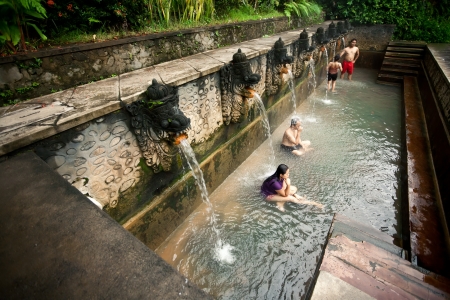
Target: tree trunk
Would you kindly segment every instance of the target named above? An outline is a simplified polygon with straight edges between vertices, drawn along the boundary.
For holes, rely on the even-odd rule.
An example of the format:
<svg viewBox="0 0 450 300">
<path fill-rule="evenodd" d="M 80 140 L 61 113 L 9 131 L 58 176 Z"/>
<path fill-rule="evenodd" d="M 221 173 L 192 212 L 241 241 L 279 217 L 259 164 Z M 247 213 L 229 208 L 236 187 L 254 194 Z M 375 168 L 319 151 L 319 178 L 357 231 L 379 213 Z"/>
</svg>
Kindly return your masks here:
<svg viewBox="0 0 450 300">
<path fill-rule="evenodd" d="M 20 18 L 18 14 L 17 17 L 17 23 L 20 33 L 21 42 L 23 50 L 26 51 L 27 51 L 27 49 L 24 36 L 22 26 L 20 22 Z"/>
</svg>

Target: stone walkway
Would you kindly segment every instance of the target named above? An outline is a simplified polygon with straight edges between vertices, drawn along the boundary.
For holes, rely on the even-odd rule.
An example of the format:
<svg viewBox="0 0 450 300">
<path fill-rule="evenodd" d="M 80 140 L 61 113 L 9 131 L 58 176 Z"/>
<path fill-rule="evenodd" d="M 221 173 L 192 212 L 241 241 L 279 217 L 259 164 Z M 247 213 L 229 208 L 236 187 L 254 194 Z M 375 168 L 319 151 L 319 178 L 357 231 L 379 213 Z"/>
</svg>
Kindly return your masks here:
<svg viewBox="0 0 450 300">
<path fill-rule="evenodd" d="M 51 169 L 45 162 L 32 152 L 26 152 L 0 164 L 0 184 L 2 209 L 0 211 L 0 294 L 2 299 L 211 299 L 208 295 L 191 283 L 119 224 L 98 208 L 62 177 Z"/>
</svg>

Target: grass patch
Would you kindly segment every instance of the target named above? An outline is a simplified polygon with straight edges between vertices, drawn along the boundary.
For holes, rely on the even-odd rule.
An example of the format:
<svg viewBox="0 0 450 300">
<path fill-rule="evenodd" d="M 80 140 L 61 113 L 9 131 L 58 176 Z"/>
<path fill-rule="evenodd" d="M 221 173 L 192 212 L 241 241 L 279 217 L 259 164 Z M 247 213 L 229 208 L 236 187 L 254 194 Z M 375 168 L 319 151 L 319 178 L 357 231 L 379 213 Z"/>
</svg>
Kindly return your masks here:
<svg viewBox="0 0 450 300">
<path fill-rule="evenodd" d="M 101 42 L 111 40 L 128 37 L 147 35 L 148 34 L 176 31 L 193 28 L 227 24 L 237 22 L 241 22 L 253 20 L 260 20 L 284 16 L 284 14 L 274 10 L 266 12 L 255 12 L 250 6 L 245 6 L 238 10 L 234 9 L 227 14 L 215 19 L 199 21 L 169 22 L 171 23 L 169 24 L 154 22 L 135 31 L 117 31 L 113 30 L 109 31 L 102 30 L 94 33 L 91 33 L 80 30 L 65 32 L 56 37 L 50 38 L 44 43 L 46 44 L 41 43 L 40 47 L 54 47 L 77 43 Z"/>
</svg>

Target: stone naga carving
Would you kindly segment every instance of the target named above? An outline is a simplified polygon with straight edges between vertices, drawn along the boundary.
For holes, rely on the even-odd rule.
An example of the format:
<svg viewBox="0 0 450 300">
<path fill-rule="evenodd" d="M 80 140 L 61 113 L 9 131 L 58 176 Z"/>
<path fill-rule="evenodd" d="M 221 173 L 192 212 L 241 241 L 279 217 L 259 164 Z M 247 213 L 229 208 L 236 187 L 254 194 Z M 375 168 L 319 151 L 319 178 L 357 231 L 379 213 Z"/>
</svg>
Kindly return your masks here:
<svg viewBox="0 0 450 300">
<path fill-rule="evenodd" d="M 172 161 L 171 144 L 177 144 L 182 139 L 188 136 L 183 132 L 190 128 L 190 119 L 186 117 L 178 107 L 178 97 L 172 87 L 158 83 L 156 79 L 152 79 L 152 83 L 147 90 L 147 99 L 137 101 L 126 106 L 127 111 L 132 115 L 131 122 L 135 134 L 140 148 L 148 166 L 153 168 L 154 172 L 159 172 L 161 167 L 163 170 L 168 171 Z"/>
<path fill-rule="evenodd" d="M 306 53 L 309 49 L 309 38 L 305 28 L 300 34 L 299 39 L 294 42 L 293 45 L 293 50 L 294 62 L 291 64 L 292 68 L 292 72 L 293 76 L 297 78 L 300 77 L 305 69 L 306 65 L 304 58 Z"/>
<path fill-rule="evenodd" d="M 288 74 L 288 69 L 286 64 L 291 64 L 294 60 L 294 56 L 287 56 L 287 50 L 284 46 L 284 43 L 280 36 L 279 41 L 275 42 L 274 49 L 269 51 L 267 55 L 267 61 L 266 82 L 265 80 L 266 87 L 266 91 L 269 95 L 274 94 L 278 91 L 279 87 L 284 83 L 284 74 Z"/>
<path fill-rule="evenodd" d="M 329 25 L 328 32 L 328 38 L 333 39 L 338 37 L 340 35 L 337 32 L 336 24 L 332 21 Z"/>
<path fill-rule="evenodd" d="M 241 116 L 245 114 L 245 108 L 244 103 L 246 98 L 253 98 L 254 94 L 254 90 L 250 87 L 256 84 L 261 80 L 261 75 L 252 72 L 249 62 L 244 52 L 243 54 L 240 48 L 238 52 L 233 55 L 233 59 L 230 63 L 225 65 L 220 69 L 221 83 L 221 94 L 222 114 L 224 123 L 229 126 L 230 122 L 236 123 L 240 122 Z"/>
</svg>

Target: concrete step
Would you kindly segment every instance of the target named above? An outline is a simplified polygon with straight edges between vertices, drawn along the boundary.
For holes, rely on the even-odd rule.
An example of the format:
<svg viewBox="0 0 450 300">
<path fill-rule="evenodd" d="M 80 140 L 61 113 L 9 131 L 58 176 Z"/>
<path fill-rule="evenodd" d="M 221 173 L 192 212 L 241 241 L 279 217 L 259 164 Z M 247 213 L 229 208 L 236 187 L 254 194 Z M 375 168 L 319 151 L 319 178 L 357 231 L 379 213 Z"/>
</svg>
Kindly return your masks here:
<svg viewBox="0 0 450 300">
<path fill-rule="evenodd" d="M 403 82 L 403 76 L 390 74 L 379 73 L 377 79 L 377 83 L 390 85 L 401 86 Z"/>
<path fill-rule="evenodd" d="M 386 57 L 404 58 L 421 58 L 422 56 L 422 54 L 415 53 L 411 53 L 397 52 L 386 51 L 385 56 Z"/>
<path fill-rule="evenodd" d="M 423 54 L 424 50 L 424 48 L 403 47 L 396 47 L 388 46 L 386 50 L 386 51 L 393 52 L 411 53 Z"/>
<path fill-rule="evenodd" d="M 334 274 L 339 274 L 342 270 L 337 271 L 334 269 L 337 260 L 345 264 L 340 266 L 347 269 L 355 269 L 366 274 L 388 286 L 394 286 L 404 291 L 404 296 L 410 296 L 406 298 L 435 299 L 448 299 L 450 294 L 424 282 L 424 274 L 412 267 L 411 263 L 396 256 L 391 253 L 364 241 L 358 242 L 351 240 L 346 236 L 341 235 L 330 239 L 327 248 L 327 252 L 322 263 L 321 270 L 326 270 Z M 359 280 L 355 280 L 349 284 L 359 285 Z M 386 295 L 381 298 L 385 299 Z"/>
<path fill-rule="evenodd" d="M 418 70 L 414 70 L 403 68 L 396 68 L 384 66 L 382 66 L 380 70 L 380 73 L 386 74 L 401 75 L 405 75 L 416 76 L 420 73 L 419 72 Z"/>
<path fill-rule="evenodd" d="M 387 282 L 380 281 L 366 273 L 350 266 L 341 260 L 331 255 L 325 257 L 320 268 L 320 272 L 311 298 L 312 300 L 333 299 L 371 299 L 418 299 L 409 293 Z M 344 288 L 348 291 L 344 296 L 341 292 Z M 345 286 L 348 285 L 355 288 L 351 290 Z"/>
<path fill-rule="evenodd" d="M 382 69 L 383 67 L 394 68 L 398 68 L 412 70 L 419 70 L 421 65 L 419 60 L 407 60 L 391 58 L 385 58 L 382 63 Z"/>
<path fill-rule="evenodd" d="M 335 237 L 341 235 L 345 235 L 350 239 L 354 241 L 366 241 L 383 249 L 401 258 L 403 254 L 403 249 L 393 244 L 394 238 L 370 226 L 361 223 L 351 219 L 343 215 L 339 214 L 335 214 L 332 231 L 331 232 L 331 237 Z"/>
<path fill-rule="evenodd" d="M 383 62 L 398 63 L 403 63 L 420 66 L 421 62 L 421 58 L 407 57 L 389 57 L 385 56 Z"/>
<path fill-rule="evenodd" d="M 425 48 L 427 44 L 426 42 L 415 41 L 409 42 L 411 41 L 393 41 L 389 42 L 388 46 L 399 47 L 408 47 L 421 48 Z"/>
</svg>

